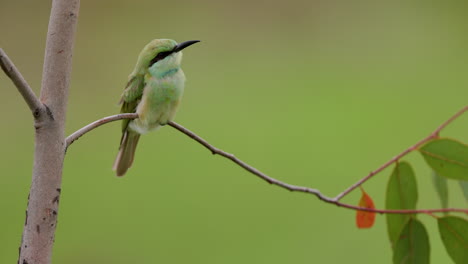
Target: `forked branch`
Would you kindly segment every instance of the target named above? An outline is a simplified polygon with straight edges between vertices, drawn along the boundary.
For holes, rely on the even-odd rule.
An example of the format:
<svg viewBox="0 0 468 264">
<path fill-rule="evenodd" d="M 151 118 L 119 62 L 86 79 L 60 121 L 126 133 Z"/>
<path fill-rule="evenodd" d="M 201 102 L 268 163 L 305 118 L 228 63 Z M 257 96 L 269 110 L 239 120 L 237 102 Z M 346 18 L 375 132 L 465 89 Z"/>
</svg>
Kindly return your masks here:
<svg viewBox="0 0 468 264">
<path fill-rule="evenodd" d="M 468 106 L 466 106 L 460 110 L 442 124 L 428 136 L 402 152 L 394 157 L 390 160 L 377 169 L 373 171 L 365 177 L 360 180 L 335 197 L 334 199 L 337 200 L 341 199 L 352 191 L 360 186 L 375 175 L 392 164 L 396 162 L 404 156 L 413 151 L 418 149 L 419 147 L 433 139 L 437 138 L 442 130 L 448 125 L 461 115 L 468 110 Z"/>
</svg>

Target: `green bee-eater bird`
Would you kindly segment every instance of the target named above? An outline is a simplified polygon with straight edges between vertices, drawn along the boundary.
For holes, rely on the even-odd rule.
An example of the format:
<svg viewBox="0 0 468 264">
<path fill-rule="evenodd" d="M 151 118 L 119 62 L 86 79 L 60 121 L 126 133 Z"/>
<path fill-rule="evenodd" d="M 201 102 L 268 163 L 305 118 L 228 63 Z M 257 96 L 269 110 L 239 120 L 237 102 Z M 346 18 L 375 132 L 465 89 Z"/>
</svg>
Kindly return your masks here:
<svg viewBox="0 0 468 264">
<path fill-rule="evenodd" d="M 161 126 L 166 124 L 173 119 L 178 107 L 184 90 L 185 76 L 181 68 L 182 50 L 187 47 L 200 41 L 197 40 L 187 41 L 178 44 L 176 41 L 169 39 L 155 39 L 145 46 L 139 55 L 136 65 L 133 71 L 129 76 L 126 87 L 121 97 L 120 103 L 122 104 L 121 113 L 137 113 L 139 117 L 133 120 L 124 120 L 122 126 L 122 136 L 119 151 L 116 159 L 113 168 L 117 176 L 123 176 L 132 164 L 134 157 L 136 148 L 140 135 L 156 129 Z"/>
</svg>

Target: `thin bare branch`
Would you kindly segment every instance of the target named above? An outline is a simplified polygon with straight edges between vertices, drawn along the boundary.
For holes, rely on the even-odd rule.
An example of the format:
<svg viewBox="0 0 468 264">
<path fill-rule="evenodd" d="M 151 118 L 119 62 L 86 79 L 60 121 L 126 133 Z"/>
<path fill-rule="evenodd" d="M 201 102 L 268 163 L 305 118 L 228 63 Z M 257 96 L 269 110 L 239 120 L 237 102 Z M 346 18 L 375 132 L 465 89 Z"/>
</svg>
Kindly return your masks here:
<svg viewBox="0 0 468 264">
<path fill-rule="evenodd" d="M 239 159 L 232 154 L 224 151 L 212 145 L 198 135 L 175 122 L 169 122 L 168 125 L 176 129 L 197 142 L 209 150 L 212 154 L 216 154 L 228 159 L 263 180 L 269 183 L 291 191 L 307 193 L 314 195 L 321 200 L 327 203 L 333 204 L 340 207 L 358 211 L 363 211 L 387 214 L 418 214 L 422 213 L 427 214 L 446 212 L 468 213 L 468 209 L 453 208 L 431 209 L 407 210 L 396 210 L 374 209 L 366 208 L 340 202 L 339 199 L 325 196 L 317 189 L 289 184 L 271 177 L 252 166 Z M 104 124 L 114 121 L 124 119 L 133 119 L 138 117 L 137 114 L 122 114 L 106 117 L 96 121 L 78 130 L 67 138 L 67 147 L 75 140 L 90 131 Z M 379 172 L 400 158 L 430 139 L 425 138 L 407 150 L 398 155 L 383 165 L 377 170 L 370 175 L 363 179 L 367 179 Z M 446 126 L 468 109 L 468 105 L 449 119 L 436 129 L 431 135 L 436 135 Z M 362 182 L 357 182 L 361 184 Z"/>
<path fill-rule="evenodd" d="M 317 196 L 323 200 L 328 200 L 328 198 L 322 195 L 319 190 L 306 187 L 292 185 L 287 183 L 282 182 L 276 179 L 269 176 L 239 159 L 232 154 L 224 151 L 211 145 L 205 140 L 189 130 L 182 126 L 174 122 L 170 122 L 167 124 L 188 136 L 202 145 L 206 148 L 210 150 L 212 154 L 216 154 L 224 157 L 232 161 L 251 173 L 259 177 L 267 182 L 271 184 L 277 185 L 291 191 L 295 191 L 309 193 L 313 194 Z"/>
<path fill-rule="evenodd" d="M 83 135 L 98 127 L 107 123 L 119 120 L 126 119 L 134 119 L 138 117 L 138 114 L 134 113 L 124 113 L 126 114 L 121 114 L 105 117 L 87 125 L 84 127 L 78 130 L 66 138 L 66 148 L 68 148 L 72 143 Z"/>
<path fill-rule="evenodd" d="M 428 136 L 402 152 L 381 166 L 377 169 L 373 171 L 365 177 L 361 179 L 357 182 L 352 185 L 344 191 L 336 196 L 334 199 L 338 201 L 344 197 L 358 187 L 375 175 L 392 164 L 396 162 L 404 156 L 413 151 L 418 149 L 421 146 L 431 140 L 437 138 L 441 130 L 442 130 L 448 125 L 461 115 L 468 110 L 468 106 L 465 106 L 438 127 Z"/>
<path fill-rule="evenodd" d="M 23 97 L 28 106 L 32 112 L 34 117 L 37 118 L 41 111 L 44 107 L 35 94 L 25 79 L 10 59 L 4 51 L 0 47 L 0 65 L 2 69 L 5 73 L 12 81 L 20 93 Z"/>
</svg>

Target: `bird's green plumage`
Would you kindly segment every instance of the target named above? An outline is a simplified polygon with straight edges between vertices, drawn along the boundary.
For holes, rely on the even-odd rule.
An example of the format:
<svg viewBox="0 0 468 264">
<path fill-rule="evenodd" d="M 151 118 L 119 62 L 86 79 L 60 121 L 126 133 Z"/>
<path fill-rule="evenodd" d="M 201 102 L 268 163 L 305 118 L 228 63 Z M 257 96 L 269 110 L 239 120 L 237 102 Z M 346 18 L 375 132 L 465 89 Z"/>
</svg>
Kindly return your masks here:
<svg viewBox="0 0 468 264">
<path fill-rule="evenodd" d="M 137 76 L 132 76 L 128 82 L 123 94 L 122 95 L 120 103 L 122 104 L 121 113 L 131 113 L 135 112 L 138 103 L 142 96 L 144 87 L 144 76 L 136 75 Z M 126 131 L 130 119 L 124 119 L 122 125 L 122 132 Z"/>
<path fill-rule="evenodd" d="M 114 164 L 114 169 L 118 176 L 123 176 L 132 163 L 139 135 L 156 129 L 160 126 L 166 124 L 173 119 L 178 107 L 184 90 L 185 76 L 180 66 L 182 57 L 180 50 L 196 42 L 186 42 L 179 44 L 172 40 L 168 39 L 156 39 L 147 44 L 139 55 L 135 68 L 130 75 L 125 89 L 121 97 L 122 108 L 120 113 L 138 113 L 139 118 L 132 120 L 124 120 L 122 126 L 122 138 L 119 153 Z"/>
</svg>

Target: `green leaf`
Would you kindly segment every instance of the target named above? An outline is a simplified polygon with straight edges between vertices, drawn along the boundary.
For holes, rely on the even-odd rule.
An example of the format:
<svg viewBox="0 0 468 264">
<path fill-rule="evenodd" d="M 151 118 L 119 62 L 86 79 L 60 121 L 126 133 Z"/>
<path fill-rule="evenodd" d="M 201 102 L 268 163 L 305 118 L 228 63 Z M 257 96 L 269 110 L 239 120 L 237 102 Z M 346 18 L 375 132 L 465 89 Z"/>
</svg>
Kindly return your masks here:
<svg viewBox="0 0 468 264">
<path fill-rule="evenodd" d="M 423 146 L 419 150 L 430 167 L 440 175 L 449 178 L 461 180 L 468 180 L 468 146 L 460 142 L 446 138 L 438 139 L 431 141 Z"/>
<path fill-rule="evenodd" d="M 468 181 L 466 181 L 460 180 L 459 182 L 460 186 L 462 189 L 465 199 L 468 201 Z"/>
<path fill-rule="evenodd" d="M 409 163 L 405 162 L 397 163 L 390 177 L 387 185 L 386 200 L 386 209 L 415 209 L 418 197 L 417 185 L 414 173 Z M 394 247 L 401 231 L 411 216 L 408 214 L 386 214 L 388 235 L 393 248 Z"/>
<path fill-rule="evenodd" d="M 393 263 L 398 264 L 424 264 L 429 263 L 430 249 L 429 240 L 427 232 L 425 228 L 421 222 L 414 218 L 410 218 L 401 233 L 395 247 L 393 257 Z"/>
<path fill-rule="evenodd" d="M 441 238 L 449 255 L 456 264 L 464 264 L 468 263 L 468 221 L 462 218 L 453 216 L 446 216 L 438 219 L 438 225 Z"/>
<path fill-rule="evenodd" d="M 432 174 L 432 178 L 434 186 L 439 196 L 440 201 L 443 208 L 447 208 L 448 206 L 448 190 L 447 179 L 437 174 L 437 172 L 433 171 Z"/>
</svg>

